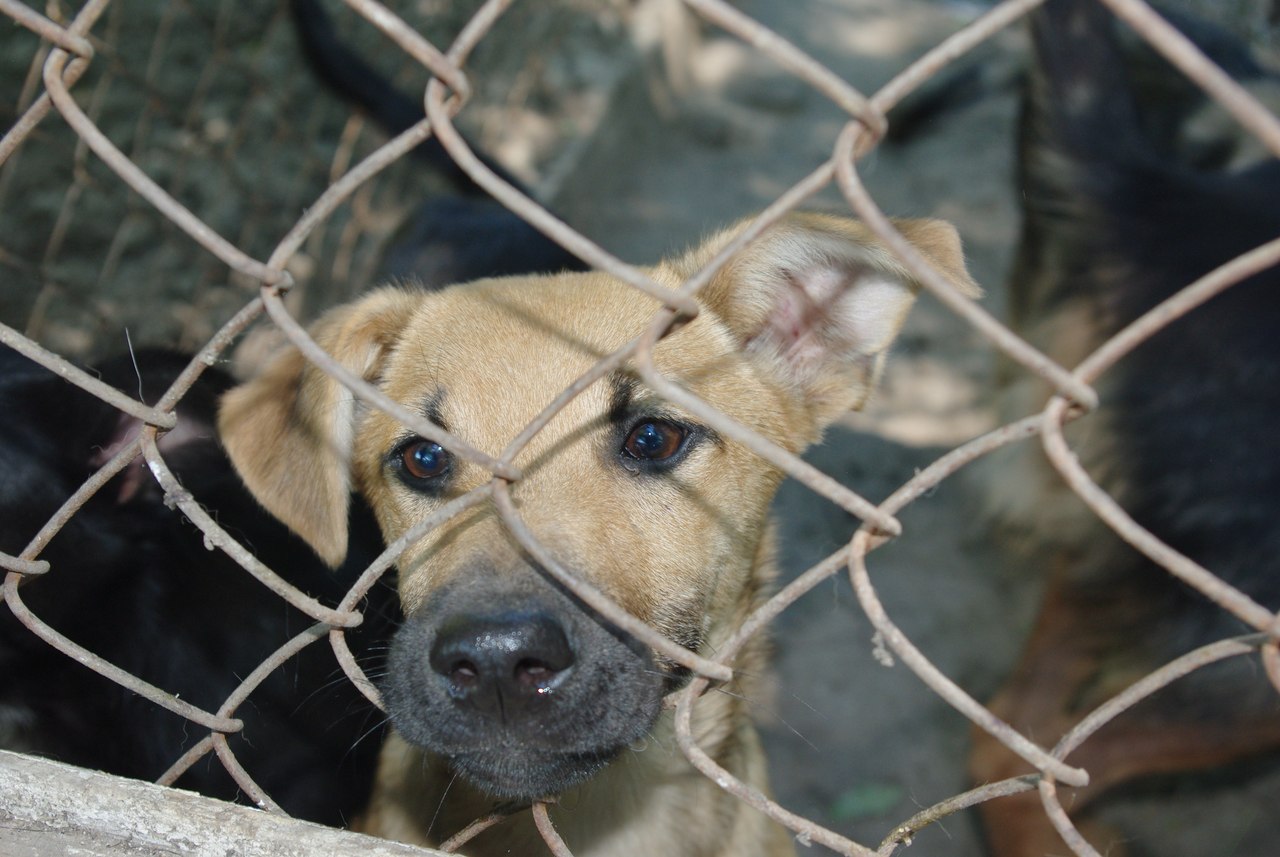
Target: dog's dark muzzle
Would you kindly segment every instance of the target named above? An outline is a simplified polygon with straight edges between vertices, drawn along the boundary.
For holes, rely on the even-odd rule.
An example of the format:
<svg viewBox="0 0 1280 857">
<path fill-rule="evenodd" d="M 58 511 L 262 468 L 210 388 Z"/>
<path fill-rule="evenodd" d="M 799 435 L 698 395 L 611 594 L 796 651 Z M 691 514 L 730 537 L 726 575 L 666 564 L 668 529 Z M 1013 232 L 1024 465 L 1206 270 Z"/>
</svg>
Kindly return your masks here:
<svg viewBox="0 0 1280 857">
<path fill-rule="evenodd" d="M 454 769 L 479 788 L 500 798 L 524 800 L 557 794 L 586 780 L 649 730 L 660 711 L 665 679 L 647 649 L 541 579 L 516 586 L 490 577 L 490 583 L 472 581 L 442 590 L 409 617 L 392 642 L 384 694 L 394 727 L 409 741 L 446 758 Z"/>
</svg>

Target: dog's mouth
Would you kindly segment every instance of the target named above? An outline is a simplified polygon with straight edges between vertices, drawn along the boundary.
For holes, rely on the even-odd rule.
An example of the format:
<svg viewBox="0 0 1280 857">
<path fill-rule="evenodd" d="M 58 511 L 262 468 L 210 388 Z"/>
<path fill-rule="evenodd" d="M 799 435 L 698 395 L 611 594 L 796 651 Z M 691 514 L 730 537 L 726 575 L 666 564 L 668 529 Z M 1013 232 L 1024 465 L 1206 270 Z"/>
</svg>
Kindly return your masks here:
<svg viewBox="0 0 1280 857">
<path fill-rule="evenodd" d="M 453 754 L 448 757 L 451 768 L 476 788 L 496 798 L 525 803 L 558 795 L 588 781 L 611 762 L 621 752 L 622 747 L 583 753 L 549 753 L 533 754 L 522 752 L 522 748 L 497 748 Z"/>
<path fill-rule="evenodd" d="M 525 801 L 553 796 L 586 782 L 651 729 L 661 710 L 663 697 L 677 678 L 657 665 L 648 649 L 576 608 L 568 599 L 522 594 L 466 596 L 445 593 L 409 618 L 393 638 L 383 693 L 393 725 L 406 740 L 446 759 L 454 771 L 480 790 L 502 799 Z"/>
</svg>

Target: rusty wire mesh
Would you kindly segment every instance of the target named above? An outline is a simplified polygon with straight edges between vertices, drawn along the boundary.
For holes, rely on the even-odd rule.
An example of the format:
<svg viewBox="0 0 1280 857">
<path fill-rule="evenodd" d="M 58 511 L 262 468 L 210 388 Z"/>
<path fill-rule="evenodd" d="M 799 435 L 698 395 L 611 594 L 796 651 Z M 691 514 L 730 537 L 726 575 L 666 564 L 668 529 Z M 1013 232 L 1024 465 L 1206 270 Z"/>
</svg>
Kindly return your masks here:
<svg viewBox="0 0 1280 857">
<path fill-rule="evenodd" d="M 17 331 L 0 325 L 0 340 L 145 425 L 139 438 L 113 456 L 16 556 L 1 555 L 4 603 L 36 636 L 126 687 L 209 732 L 160 779 L 167 784 L 212 750 L 248 796 L 264 807 L 279 809 L 238 764 L 225 738 L 242 727 L 236 710 L 265 676 L 305 647 L 327 639 L 352 682 L 380 707 L 379 695 L 346 648 L 344 631 L 362 621 L 355 606 L 410 543 L 472 505 L 493 502 L 513 535 L 562 583 L 607 618 L 697 675 L 674 699 L 679 745 L 693 765 L 726 789 L 803 837 L 846 855 L 892 854 L 920 829 L 959 809 L 1004 795 L 1038 788 L 1048 816 L 1076 855 L 1094 855 L 1057 800 L 1056 784 L 1083 785 L 1089 773 L 1070 764 L 1069 754 L 1102 725 L 1162 686 L 1213 660 L 1261 650 L 1268 678 L 1280 689 L 1280 618 L 1144 530 L 1079 466 L 1062 429 L 1100 406 L 1092 384 L 1137 344 L 1235 283 L 1280 261 L 1280 237 L 1218 268 L 1129 325 L 1076 367 L 1062 366 L 1032 347 L 948 284 L 896 231 L 861 184 L 858 165 L 884 135 L 887 111 L 939 70 L 1035 9 L 1040 0 L 1004 0 L 868 96 L 723 0 L 683 0 L 685 7 L 765 54 L 848 114 L 827 161 L 768 206 L 749 229 L 674 293 L 575 231 L 484 166 L 453 126 L 473 89 L 467 61 L 513 0 L 487 1 L 446 49 L 441 50 L 375 0 L 346 1 L 434 77 L 425 90 L 425 119 L 344 171 L 271 246 L 200 219 L 98 128 L 92 104 L 73 94 L 73 86 L 97 63 L 109 61 L 93 32 L 111 8 L 110 0 L 90 0 L 71 20 L 53 20 L 14 0 L 0 0 L 0 12 L 41 37 L 39 78 L 27 81 L 24 112 L 0 142 L 0 165 L 17 156 L 55 110 L 78 138 L 70 154 L 76 170 L 86 170 L 86 148 L 145 203 L 212 256 L 200 278 L 253 284 L 257 292 L 238 311 L 223 301 L 203 309 L 224 321 L 161 400 L 151 407 L 113 390 Z M 677 324 L 697 313 L 696 294 L 728 259 L 786 213 L 832 184 L 933 295 L 1025 369 L 1047 380 L 1057 391 L 1041 414 L 1004 426 L 946 453 L 878 505 L 730 420 L 662 376 L 651 362 L 653 345 Z M 433 133 L 473 180 L 501 202 L 588 263 L 661 301 L 647 333 L 606 358 L 556 400 L 496 459 L 458 441 L 348 372 L 312 340 L 285 301 L 294 280 L 288 265 L 307 238 L 379 173 Z M 957 471 L 1001 447 L 1038 438 L 1053 466 L 1099 518 L 1139 550 L 1260 633 L 1195 651 L 1160 669 L 1086 718 L 1048 751 L 999 720 L 920 652 L 883 609 L 867 570 L 867 554 L 891 539 L 912 538 L 895 515 Z M 555 562 L 523 524 L 509 494 L 521 474 L 513 462 L 527 443 L 569 400 L 623 361 L 630 361 L 652 388 L 864 522 L 848 544 L 798 577 L 749 618 L 724 648 L 709 659 L 670 642 Z M 305 356 L 372 406 L 383 409 L 423 436 L 445 440 L 452 452 L 491 471 L 493 481 L 441 509 L 386 549 L 336 607 L 325 606 L 289 585 L 225 532 L 180 485 L 157 448 L 156 437 L 175 424 L 174 406 L 235 338 L 264 312 Z M 847 568 L 862 607 L 887 647 L 933 691 L 1036 768 L 1040 774 L 986 785 L 905 819 L 878 845 L 863 846 L 788 810 L 738 781 L 701 751 L 690 732 L 691 712 L 710 683 L 731 677 L 736 652 L 801 595 Z M 58 572 L 40 559 L 42 550 L 93 493 L 140 455 L 165 491 L 213 544 L 316 623 L 266 660 L 216 711 L 201 710 L 112 666 L 45 625 L 21 600 L 22 579 Z M 1272 153 L 1280 157 L 1280 122 L 1140 0 L 1101 1 L 1218 102 Z M 542 803 L 532 808 L 539 829 L 554 853 L 566 852 Z M 453 851 L 496 820 L 481 819 L 443 846 Z M 56 234 L 45 254 L 52 260 L 64 249 Z M 117 258 L 107 246 L 104 265 Z"/>
</svg>

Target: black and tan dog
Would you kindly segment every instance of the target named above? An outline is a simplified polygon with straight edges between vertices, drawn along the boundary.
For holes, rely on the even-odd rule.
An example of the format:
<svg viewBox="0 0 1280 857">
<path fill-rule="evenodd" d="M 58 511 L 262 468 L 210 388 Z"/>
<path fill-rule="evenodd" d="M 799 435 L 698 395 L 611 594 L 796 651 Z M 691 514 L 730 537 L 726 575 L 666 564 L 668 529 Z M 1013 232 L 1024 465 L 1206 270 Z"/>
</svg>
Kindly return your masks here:
<svg viewBox="0 0 1280 857">
<path fill-rule="evenodd" d="M 438 842 L 502 801 L 561 795 L 552 817 L 576 855 L 781 855 L 792 850 L 785 832 L 696 772 L 677 749 L 662 699 L 685 675 L 553 584 L 507 533 L 492 507 L 467 512 L 410 546 L 399 560 L 399 589 L 407 620 L 394 639 L 384 691 L 395 732 L 385 748 L 367 830 L 418 843 Z M 525 475 L 512 489 L 521 516 L 558 560 L 671 639 L 703 654 L 713 653 L 767 591 L 772 576 L 767 511 L 781 473 L 745 448 L 659 397 L 625 366 L 590 387 L 547 425 L 516 461 Z M 700 294 L 701 314 L 657 345 L 655 362 L 663 373 L 730 417 L 795 452 L 815 442 L 833 419 L 866 400 L 917 289 L 911 276 L 864 226 L 846 218 L 791 214 L 736 257 Z M 647 328 L 657 302 L 600 272 L 483 280 L 428 293 L 383 289 L 321 318 L 311 333 L 328 352 L 393 398 L 482 450 L 497 454 L 576 377 Z M 491 474 L 354 400 L 344 388 L 291 350 L 224 399 L 219 426 L 232 459 L 253 493 L 330 563 L 344 557 L 347 493 L 354 488 L 371 504 L 387 539 L 395 539 L 450 498 L 486 482 Z M 696 739 L 721 765 L 759 790 L 767 790 L 763 756 L 748 714 L 763 656 L 759 643 L 741 654 L 731 692 L 710 694 L 695 711 Z M 898 227 L 950 281 L 973 293 L 955 230 L 939 221 L 902 221 Z M 484 834 L 468 849 L 477 854 L 536 854 L 544 850 L 526 813 Z M 736 234 L 733 228 L 649 272 L 674 289 Z"/>
<path fill-rule="evenodd" d="M 1142 99 L 1109 13 L 1098 3 L 1053 0 L 1034 15 L 1035 62 L 1024 110 L 1020 167 L 1026 223 L 1012 285 L 1014 321 L 1026 336 L 1068 367 L 1074 366 L 1122 326 L 1216 267 L 1280 234 L 1280 161 L 1266 160 L 1245 169 L 1207 169 L 1202 157 L 1191 166 L 1180 133 L 1203 102 Z M 1270 609 L 1280 608 L 1279 516 L 1280 505 L 1280 274 L 1273 268 L 1231 288 L 1141 345 L 1098 381 L 1102 407 L 1075 426 L 1074 445 L 1091 474 L 1138 523 Z M 992 704 L 995 711 L 1038 741 L 1052 743 L 1100 703 L 1163 664 L 1202 645 L 1249 629 L 1119 540 L 1074 497 L 1035 449 L 1032 467 L 1000 475 L 1001 518 L 1050 578 L 1044 606 L 1019 667 Z M 1260 757 L 1280 746 L 1280 700 L 1255 661 L 1241 659 L 1190 675 L 1100 730 L 1067 759 L 1090 771 L 1090 787 L 1065 791 L 1064 802 L 1086 827 L 1096 799 L 1119 784 Z M 983 805 L 992 855 L 1014 857 L 1066 853 L 1034 792 Z M 974 777 L 982 783 L 1030 771 L 995 741 L 981 734 L 971 762 Z M 1120 853 L 1114 835 L 1096 827 L 1088 836 L 1103 853 Z M 1230 140 L 1194 148 L 1230 155 Z M 1022 400 L 1019 416 L 1044 402 L 1042 389 L 1036 401 Z"/>
</svg>

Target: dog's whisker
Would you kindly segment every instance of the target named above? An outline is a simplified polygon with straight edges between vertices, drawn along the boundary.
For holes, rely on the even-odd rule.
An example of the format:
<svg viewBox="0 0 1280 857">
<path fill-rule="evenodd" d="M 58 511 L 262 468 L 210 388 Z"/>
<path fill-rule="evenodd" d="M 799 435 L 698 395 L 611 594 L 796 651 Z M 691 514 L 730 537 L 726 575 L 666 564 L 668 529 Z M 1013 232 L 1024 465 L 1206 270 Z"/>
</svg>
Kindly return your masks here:
<svg viewBox="0 0 1280 857">
<path fill-rule="evenodd" d="M 327 680 L 315 687 L 296 703 L 291 712 L 295 715 L 309 704 L 313 703 L 317 697 L 325 692 L 352 683 L 351 679 L 342 669 L 337 669 L 330 673 Z M 386 676 L 386 670 L 371 672 L 365 668 L 365 674 L 371 681 L 375 681 Z M 372 659 L 365 658 L 366 662 Z"/>
<path fill-rule="evenodd" d="M 453 772 L 444 787 L 442 791 L 434 812 L 426 828 L 426 833 L 429 838 L 434 830 L 434 827 L 445 805 L 447 797 L 458 777 L 457 773 Z M 425 774 L 427 763 L 427 759 L 424 755 L 422 763 L 424 774 Z"/>
<path fill-rule="evenodd" d="M 812 705 L 803 697 L 792 691 L 784 691 L 787 697 L 805 707 L 808 711 L 821 718 L 828 719 L 828 714 Z"/>
<path fill-rule="evenodd" d="M 358 737 L 351 744 L 344 755 L 344 759 L 349 758 L 354 751 L 358 748 L 360 744 L 370 737 L 378 734 L 388 728 L 390 724 L 389 718 L 385 716 L 381 716 L 373 726 L 369 728 Z"/>
</svg>

